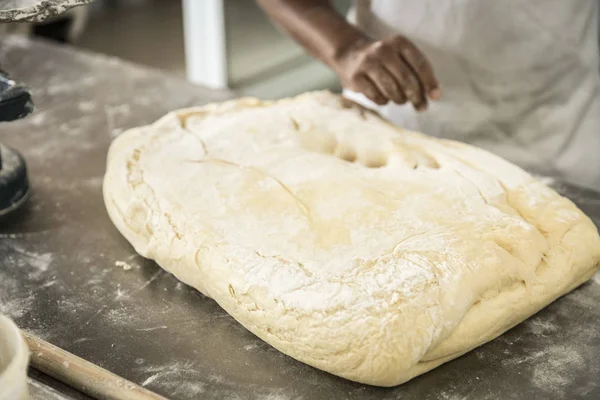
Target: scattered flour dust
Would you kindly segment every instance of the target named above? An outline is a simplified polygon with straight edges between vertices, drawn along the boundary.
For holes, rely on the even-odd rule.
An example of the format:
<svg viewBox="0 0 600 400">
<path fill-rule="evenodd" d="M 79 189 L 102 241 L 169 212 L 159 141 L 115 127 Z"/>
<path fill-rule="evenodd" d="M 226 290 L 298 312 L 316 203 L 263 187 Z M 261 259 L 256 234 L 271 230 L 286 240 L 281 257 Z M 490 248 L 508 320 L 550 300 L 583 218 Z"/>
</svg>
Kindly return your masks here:
<svg viewBox="0 0 600 400">
<path fill-rule="evenodd" d="M 79 111 L 84 112 L 92 111 L 93 110 L 97 108 L 97 104 L 91 101 L 80 101 L 77 106 Z"/>
<path fill-rule="evenodd" d="M 42 383 L 29 378 L 28 383 L 30 395 L 32 399 L 58 400 L 68 400 L 72 398 L 67 397 L 62 394 L 54 389 Z"/>
<path fill-rule="evenodd" d="M 439 396 L 439 399 L 442 400 L 464 400 L 467 398 L 464 396 L 460 396 L 452 394 L 449 394 L 445 392 L 441 392 Z"/>
<path fill-rule="evenodd" d="M 29 294 L 29 296 L 24 298 L 8 299 L 4 299 L 0 295 L 0 314 L 5 315 L 13 319 L 20 318 L 24 316 L 31 308 L 35 298 L 33 294 Z"/>
<path fill-rule="evenodd" d="M 280 390 L 279 392 L 277 390 L 272 393 L 263 394 L 259 394 L 256 399 L 265 400 L 288 400 L 291 398 L 288 396 Z"/>
<path fill-rule="evenodd" d="M 116 261 L 115 264 L 115 266 L 124 268 L 122 269 L 126 271 L 133 269 L 132 268 L 132 266 L 126 262 L 124 261 Z"/>
<path fill-rule="evenodd" d="M 197 396 L 205 392 L 205 384 L 201 382 L 203 377 L 201 373 L 193 362 L 175 362 L 170 364 L 159 366 L 145 367 L 139 368 L 150 375 L 141 384 L 142 387 L 151 386 L 157 388 L 161 388 L 166 391 L 172 396 L 178 395 Z"/>
<path fill-rule="evenodd" d="M 259 345 L 255 343 L 253 343 L 244 346 L 244 350 L 249 351 L 255 350 L 255 349 L 259 348 Z"/>
<path fill-rule="evenodd" d="M 9 257 L 7 261 L 10 264 L 15 264 L 16 267 L 29 267 L 34 270 L 29 275 L 33 274 L 32 278 L 39 278 L 40 275 L 47 271 L 54 258 L 53 253 L 39 253 L 15 244 L 11 244 L 12 249 L 18 254 L 18 258 Z"/>
<path fill-rule="evenodd" d="M 139 367 L 138 370 L 146 374 L 146 378 L 140 386 L 152 389 L 160 389 L 173 397 L 181 396 L 188 398 L 202 398 L 202 394 L 211 390 L 210 386 L 214 385 L 222 388 L 229 395 L 222 398 L 243 398 L 235 395 L 235 391 L 240 389 L 253 394 L 251 397 L 260 400 L 289 400 L 292 398 L 300 398 L 297 396 L 291 396 L 286 393 L 288 390 L 284 388 L 273 389 L 265 388 L 260 385 L 249 384 L 241 386 L 229 380 L 225 376 L 214 374 L 208 374 L 201 370 L 195 362 L 191 361 L 178 361 L 158 366 Z"/>
<path fill-rule="evenodd" d="M 48 277 L 48 270 L 54 259 L 53 253 L 42 253 L 30 250 L 7 240 L 7 245 L 16 253 L 1 260 L 7 268 L 7 270 L 18 270 L 20 274 L 26 274 L 30 280 L 39 284 L 37 288 L 52 286 L 54 283 Z M 25 316 L 31 308 L 36 298 L 34 290 L 25 296 L 16 294 L 22 291 L 17 281 L 9 277 L 6 277 L 0 274 L 0 313 L 15 319 Z"/>
<path fill-rule="evenodd" d="M 509 365 L 524 364 L 531 368 L 533 372 L 531 379 L 532 384 L 539 389 L 559 395 L 562 394 L 569 384 L 581 374 L 586 368 L 586 364 L 585 357 L 578 352 L 575 348 L 564 345 L 556 345 L 521 357 L 517 357 L 506 361 L 505 364 Z"/>
<path fill-rule="evenodd" d="M 537 387 L 546 388 L 554 392 L 559 392 L 563 389 L 575 378 L 579 375 L 579 371 L 586 368 L 585 362 L 585 358 L 573 349 L 565 346 L 553 346 L 543 352 L 543 360 L 535 364 L 532 381 Z"/>
<path fill-rule="evenodd" d="M 538 317 L 534 317 L 527 321 L 525 325 L 534 335 L 539 336 L 545 336 L 553 334 L 559 331 L 559 327 L 551 321 L 546 320 Z"/>
</svg>

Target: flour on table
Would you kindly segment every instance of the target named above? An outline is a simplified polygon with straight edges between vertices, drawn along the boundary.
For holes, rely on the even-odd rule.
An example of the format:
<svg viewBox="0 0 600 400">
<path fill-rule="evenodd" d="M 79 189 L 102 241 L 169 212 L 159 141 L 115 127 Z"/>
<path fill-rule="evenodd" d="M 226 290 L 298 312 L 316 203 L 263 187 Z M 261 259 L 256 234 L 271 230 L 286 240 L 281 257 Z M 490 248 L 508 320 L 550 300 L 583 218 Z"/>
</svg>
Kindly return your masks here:
<svg viewBox="0 0 600 400">
<path fill-rule="evenodd" d="M 190 396 L 199 395 L 205 392 L 205 388 L 206 384 L 202 382 L 205 377 L 197 371 L 194 363 L 188 362 L 175 362 L 166 365 L 147 367 L 140 367 L 140 369 L 149 375 L 141 384 L 142 387 L 156 387 L 169 392 L 171 396 L 181 395 Z M 189 378 L 194 376 L 194 380 Z"/>
<path fill-rule="evenodd" d="M 57 400 L 72 400 L 72 397 L 64 395 L 51 387 L 44 384 L 33 379 L 29 378 L 28 380 L 29 392 L 31 399 Z"/>
<path fill-rule="evenodd" d="M 545 350 L 532 355 L 533 374 L 532 382 L 539 388 L 550 392 L 559 393 L 571 383 L 586 367 L 585 358 L 571 347 L 562 346 L 552 346 Z"/>
<path fill-rule="evenodd" d="M 124 261 L 116 261 L 115 264 L 115 266 L 123 268 L 123 270 L 127 271 L 132 269 L 132 266 L 126 262 Z"/>
<path fill-rule="evenodd" d="M 32 304 L 36 297 L 32 294 L 24 298 L 15 299 L 5 298 L 0 294 L 0 315 L 4 315 L 8 316 L 13 319 L 19 318 L 24 316 L 31 308 Z"/>
</svg>

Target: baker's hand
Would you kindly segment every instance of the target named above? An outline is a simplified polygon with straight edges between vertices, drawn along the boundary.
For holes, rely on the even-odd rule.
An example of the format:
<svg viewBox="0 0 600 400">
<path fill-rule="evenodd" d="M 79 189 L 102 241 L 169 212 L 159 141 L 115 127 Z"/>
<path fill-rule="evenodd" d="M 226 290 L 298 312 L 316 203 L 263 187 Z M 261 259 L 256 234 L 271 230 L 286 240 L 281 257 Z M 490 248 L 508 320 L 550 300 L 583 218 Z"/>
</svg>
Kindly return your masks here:
<svg viewBox="0 0 600 400">
<path fill-rule="evenodd" d="M 409 40 L 402 36 L 394 36 L 378 41 L 358 40 L 342 52 L 333 63 L 333 67 L 340 79 L 343 87 L 363 94 L 378 105 L 383 105 L 391 101 L 399 104 L 403 104 L 409 101 L 413 104 L 416 110 L 422 111 L 427 108 L 427 97 L 438 101 L 441 93 L 431 65 L 424 55 Z"/>
</svg>

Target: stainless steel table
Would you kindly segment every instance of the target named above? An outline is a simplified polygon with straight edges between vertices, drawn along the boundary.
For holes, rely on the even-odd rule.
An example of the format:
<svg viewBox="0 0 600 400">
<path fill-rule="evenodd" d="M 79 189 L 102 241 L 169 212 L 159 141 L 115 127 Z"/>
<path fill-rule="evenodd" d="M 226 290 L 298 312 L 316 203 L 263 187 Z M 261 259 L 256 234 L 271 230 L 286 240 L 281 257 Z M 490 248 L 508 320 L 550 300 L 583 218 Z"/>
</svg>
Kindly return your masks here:
<svg viewBox="0 0 600 400">
<path fill-rule="evenodd" d="M 147 260 L 138 257 L 109 221 L 102 201 L 101 186 L 107 148 L 111 139 L 125 128 L 152 122 L 171 109 L 226 99 L 231 93 L 210 91 L 154 71 L 106 57 L 19 38 L 0 39 L 0 58 L 8 70 L 32 87 L 38 110 L 25 120 L 0 126 L 0 141 L 22 150 L 28 162 L 34 194 L 27 208 L 12 220 L 0 222 L 0 313 L 11 315 L 22 328 L 128 379 L 172 399 L 510 399 L 600 399 L 600 280 L 598 276 L 508 333 L 470 353 L 400 387 L 388 389 L 370 387 L 340 379 L 300 363 L 278 352 L 244 329 L 214 303 Z M 572 199 L 600 224 L 600 197 L 595 193 L 558 183 L 557 189 Z M 114 264 L 122 260 L 133 267 L 129 271 Z"/>
</svg>

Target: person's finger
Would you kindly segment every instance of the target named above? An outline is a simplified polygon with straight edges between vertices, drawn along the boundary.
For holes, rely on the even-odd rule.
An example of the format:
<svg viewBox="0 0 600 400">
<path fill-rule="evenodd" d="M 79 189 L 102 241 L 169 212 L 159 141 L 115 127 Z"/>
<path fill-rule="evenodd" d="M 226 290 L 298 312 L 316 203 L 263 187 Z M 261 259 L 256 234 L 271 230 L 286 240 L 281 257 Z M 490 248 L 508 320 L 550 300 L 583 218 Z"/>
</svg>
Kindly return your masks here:
<svg viewBox="0 0 600 400">
<path fill-rule="evenodd" d="M 381 93 L 390 100 L 398 104 L 402 104 L 406 102 L 406 98 L 404 91 L 394 77 L 381 65 L 377 65 L 370 68 L 367 72 L 367 74 L 370 79 L 376 86 Z"/>
<path fill-rule="evenodd" d="M 436 78 L 431 65 L 427 59 L 420 50 L 415 47 L 411 42 L 400 36 L 397 40 L 398 40 L 400 47 L 400 55 L 408 64 L 417 75 L 427 94 L 434 100 L 439 100 L 441 93 L 439 88 L 439 84 Z"/>
<path fill-rule="evenodd" d="M 384 105 L 388 103 L 388 98 L 381 93 L 376 85 L 371 80 L 367 75 L 361 74 L 352 80 L 353 82 L 350 88 L 351 89 L 364 95 L 369 99 L 375 103 L 379 105 Z"/>
<path fill-rule="evenodd" d="M 399 84 L 404 93 L 406 98 L 413 104 L 416 109 L 421 110 L 426 108 L 427 103 L 426 94 L 417 77 L 412 70 L 398 54 L 394 52 L 389 52 L 382 59 L 384 67 L 394 78 Z"/>
</svg>

